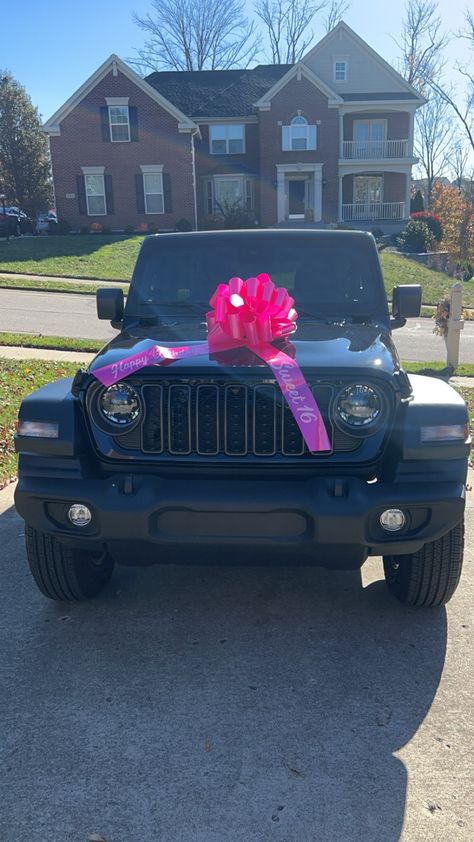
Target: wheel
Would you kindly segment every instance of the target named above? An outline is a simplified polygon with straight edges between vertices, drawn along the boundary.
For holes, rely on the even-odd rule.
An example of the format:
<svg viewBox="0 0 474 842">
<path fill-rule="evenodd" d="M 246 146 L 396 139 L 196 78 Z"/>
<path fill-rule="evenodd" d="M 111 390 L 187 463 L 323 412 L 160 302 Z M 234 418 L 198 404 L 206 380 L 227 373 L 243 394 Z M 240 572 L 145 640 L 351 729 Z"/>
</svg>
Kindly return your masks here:
<svg viewBox="0 0 474 842">
<path fill-rule="evenodd" d="M 462 569 L 464 540 L 464 522 L 461 522 L 444 536 L 423 546 L 417 553 L 398 556 L 387 556 L 383 559 L 385 578 L 389 591 L 401 602 L 412 606 L 435 607 L 446 604 L 453 595 L 458 585 Z"/>
<path fill-rule="evenodd" d="M 21 227 L 19 222 L 17 222 L 13 227 L 13 236 L 16 237 L 20 237 L 21 235 Z"/>
<path fill-rule="evenodd" d="M 106 552 L 94 553 L 64 546 L 53 536 L 40 532 L 26 525 L 25 533 L 27 558 L 31 573 L 40 591 L 48 598 L 59 601 L 78 601 L 90 598 L 98 594 L 109 580 L 113 572 L 114 562 Z"/>
</svg>

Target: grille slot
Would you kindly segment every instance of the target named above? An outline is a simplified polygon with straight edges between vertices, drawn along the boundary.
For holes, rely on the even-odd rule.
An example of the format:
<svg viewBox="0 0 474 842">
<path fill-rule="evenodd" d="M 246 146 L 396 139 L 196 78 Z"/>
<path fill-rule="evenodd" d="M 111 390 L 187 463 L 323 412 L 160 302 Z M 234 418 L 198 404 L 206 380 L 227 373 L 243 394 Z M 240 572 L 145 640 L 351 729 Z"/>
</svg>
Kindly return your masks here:
<svg viewBox="0 0 474 842">
<path fill-rule="evenodd" d="M 142 390 L 146 411 L 142 426 L 115 438 L 116 443 L 127 450 L 140 450 L 144 453 L 184 456 L 194 453 L 204 456 L 226 455 L 232 457 L 256 456 L 262 457 L 280 454 L 290 457 L 325 457 L 331 453 L 310 454 L 303 440 L 297 424 L 278 386 L 273 383 L 246 384 L 221 381 L 215 382 L 144 384 Z M 360 440 L 334 427 L 329 420 L 332 397 L 336 388 L 329 384 L 317 384 L 312 390 L 325 421 L 334 452 L 351 452 L 362 446 Z"/>
</svg>

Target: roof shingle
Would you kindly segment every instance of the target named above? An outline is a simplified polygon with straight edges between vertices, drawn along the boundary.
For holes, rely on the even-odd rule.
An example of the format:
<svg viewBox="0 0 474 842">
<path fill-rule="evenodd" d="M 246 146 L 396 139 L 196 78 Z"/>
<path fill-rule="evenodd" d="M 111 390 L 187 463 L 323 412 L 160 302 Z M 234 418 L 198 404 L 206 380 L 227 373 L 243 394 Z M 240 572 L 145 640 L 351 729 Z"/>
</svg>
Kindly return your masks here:
<svg viewBox="0 0 474 842">
<path fill-rule="evenodd" d="M 250 70 L 170 71 L 156 71 L 145 78 L 148 83 L 183 112 L 194 119 L 201 117 L 218 117 L 251 116 L 254 112 L 253 105 L 269 89 L 293 66 L 289 64 L 259 65 Z"/>
</svg>

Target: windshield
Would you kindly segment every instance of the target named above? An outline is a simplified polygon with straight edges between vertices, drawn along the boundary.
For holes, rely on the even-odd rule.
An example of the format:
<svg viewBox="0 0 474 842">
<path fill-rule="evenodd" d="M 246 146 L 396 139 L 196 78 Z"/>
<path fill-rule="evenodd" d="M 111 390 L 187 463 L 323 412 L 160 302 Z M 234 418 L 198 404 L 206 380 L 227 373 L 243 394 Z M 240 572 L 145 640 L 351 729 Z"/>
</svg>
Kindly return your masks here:
<svg viewBox="0 0 474 842">
<path fill-rule="evenodd" d="M 126 317 L 154 318 L 171 309 L 187 308 L 205 314 L 210 299 L 218 284 L 227 282 L 233 276 L 245 278 L 264 272 L 269 274 L 276 286 L 284 286 L 294 298 L 300 315 L 348 317 L 357 316 L 385 318 L 388 312 L 375 247 L 370 238 L 343 238 L 296 236 L 254 235 L 228 236 L 219 234 L 215 237 L 195 235 L 177 235 L 157 237 L 153 242 L 145 242 L 135 270 L 126 308 Z"/>
</svg>

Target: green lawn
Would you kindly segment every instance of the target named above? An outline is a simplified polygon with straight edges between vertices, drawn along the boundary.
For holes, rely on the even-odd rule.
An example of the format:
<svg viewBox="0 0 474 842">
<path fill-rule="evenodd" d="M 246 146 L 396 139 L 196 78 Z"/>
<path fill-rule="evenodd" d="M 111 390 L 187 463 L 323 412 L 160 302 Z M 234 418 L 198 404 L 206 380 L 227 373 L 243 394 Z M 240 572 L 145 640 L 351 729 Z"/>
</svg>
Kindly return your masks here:
<svg viewBox="0 0 474 842">
<path fill-rule="evenodd" d="M 95 282 L 89 281 L 87 283 L 83 282 L 69 281 L 61 279 L 34 279 L 26 277 L 12 275 L 11 277 L 0 276 L 0 289 L 20 289 L 36 291 L 45 291 L 86 294 L 95 296 L 97 289 L 104 286 L 104 280 Z M 118 282 L 112 282 L 114 286 L 117 285 L 127 294 L 129 289 L 129 285 L 118 284 Z"/>
<path fill-rule="evenodd" d="M 53 237 L 36 237 L 6 240 L 0 241 L 0 271 L 56 276 L 67 276 L 75 278 L 93 278 L 129 281 L 143 236 L 97 235 L 65 235 Z"/>
<path fill-rule="evenodd" d="M 23 397 L 50 381 L 58 378 L 73 376 L 78 366 L 70 363 L 57 363 L 40 360 L 28 361 L 14 361 L 0 360 L 0 489 L 16 474 L 16 458 L 13 439 L 19 406 Z"/>
<path fill-rule="evenodd" d="M 16 475 L 17 465 L 13 439 L 19 406 L 23 397 L 50 381 L 63 377 L 69 377 L 74 375 L 77 369 L 77 365 L 72 363 L 50 362 L 41 360 L 13 361 L 0 359 L 0 489 Z M 474 388 L 467 387 L 456 387 L 468 404 L 471 422 L 471 427 L 474 427 Z"/>
<path fill-rule="evenodd" d="M 49 276 L 67 276 L 75 278 L 97 278 L 107 280 L 126 281 L 130 278 L 143 236 L 85 235 L 66 235 L 54 237 L 34 237 L 0 242 L 0 271 Z M 454 281 L 444 273 L 433 271 L 417 263 L 392 253 L 382 252 L 381 257 L 387 293 L 390 300 L 393 287 L 398 284 L 422 283 L 423 287 L 423 304 L 435 304 Z M 464 287 L 464 305 L 468 308 L 474 308 L 474 282 L 465 282 Z M 25 285 L 23 281 L 8 281 L 8 285 L 19 287 Z M 5 281 L 0 278 L 0 284 L 5 285 Z"/>
<path fill-rule="evenodd" d="M 52 336 L 45 336 L 38 334 L 0 332 L 0 346 L 9 346 L 27 348 L 36 348 L 66 351 L 74 351 L 90 353 L 97 353 L 105 343 L 93 340 Z"/>
<path fill-rule="evenodd" d="M 387 294 L 390 300 L 393 287 L 400 284 L 423 284 L 423 304 L 436 304 L 445 291 L 449 289 L 455 281 L 444 273 L 431 270 L 422 265 L 393 253 L 381 252 L 380 256 Z M 463 284 L 463 302 L 465 307 L 474 308 L 474 281 L 468 281 Z"/>
</svg>

